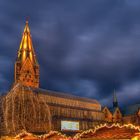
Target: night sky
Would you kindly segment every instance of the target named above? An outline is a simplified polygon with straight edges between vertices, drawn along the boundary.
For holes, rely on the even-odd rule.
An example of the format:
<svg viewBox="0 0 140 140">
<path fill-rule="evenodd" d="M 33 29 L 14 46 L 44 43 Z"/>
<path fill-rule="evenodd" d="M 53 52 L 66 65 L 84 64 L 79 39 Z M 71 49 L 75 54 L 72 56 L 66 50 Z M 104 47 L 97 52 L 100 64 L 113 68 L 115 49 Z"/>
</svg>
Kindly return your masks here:
<svg viewBox="0 0 140 140">
<path fill-rule="evenodd" d="M 1 93 L 9 90 L 14 80 L 14 62 L 15 62 L 23 31 L 25 24 L 26 18 L 28 18 L 35 50 L 40 66 L 40 87 L 46 89 L 65 92 L 84 97 L 95 98 L 103 105 L 112 105 L 112 95 L 115 88 L 120 106 L 125 106 L 129 104 L 140 103 L 140 0 L 39 0 L 0 0 L 0 89 Z"/>
</svg>

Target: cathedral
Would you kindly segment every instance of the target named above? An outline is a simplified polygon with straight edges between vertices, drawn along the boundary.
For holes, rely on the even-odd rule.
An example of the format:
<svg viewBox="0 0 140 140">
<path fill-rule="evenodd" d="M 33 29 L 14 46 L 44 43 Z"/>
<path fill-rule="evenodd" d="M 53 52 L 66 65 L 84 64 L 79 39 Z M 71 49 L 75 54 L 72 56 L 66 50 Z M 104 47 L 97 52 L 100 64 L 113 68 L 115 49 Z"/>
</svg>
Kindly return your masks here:
<svg viewBox="0 0 140 140">
<path fill-rule="evenodd" d="M 32 39 L 29 27 L 27 20 L 23 33 L 15 64 L 14 82 L 12 87 L 8 93 L 0 98 L 0 133 L 4 135 L 5 134 L 15 134 L 19 132 L 24 129 L 29 132 L 36 133 L 45 133 L 51 130 L 55 130 L 65 132 L 79 132 L 91 128 L 97 124 L 101 123 L 104 119 L 104 113 L 102 112 L 101 105 L 97 100 L 79 97 L 73 95 L 42 89 L 39 86 L 39 75 L 40 73 L 39 68 L 39 64 L 37 60 L 33 46 Z"/>
<path fill-rule="evenodd" d="M 39 83 L 40 73 L 39 64 L 37 60 L 33 46 L 32 39 L 28 23 L 26 20 L 26 24 L 23 33 L 15 64 L 14 79 L 13 85 L 11 89 L 4 95 L 0 97 L 0 135 L 14 135 L 18 133 L 23 130 L 25 130 L 32 133 L 39 134 L 47 133 L 51 130 L 61 131 L 63 133 L 75 133 L 92 128 L 97 125 L 103 123 L 132 123 L 136 125 L 140 125 L 140 105 L 136 105 L 133 107 L 128 107 L 127 109 L 123 110 L 119 107 L 116 95 L 114 91 L 113 102 L 113 108 L 103 107 L 101 105 L 98 101 L 94 99 L 84 98 L 64 93 L 42 89 L 39 87 Z"/>
</svg>

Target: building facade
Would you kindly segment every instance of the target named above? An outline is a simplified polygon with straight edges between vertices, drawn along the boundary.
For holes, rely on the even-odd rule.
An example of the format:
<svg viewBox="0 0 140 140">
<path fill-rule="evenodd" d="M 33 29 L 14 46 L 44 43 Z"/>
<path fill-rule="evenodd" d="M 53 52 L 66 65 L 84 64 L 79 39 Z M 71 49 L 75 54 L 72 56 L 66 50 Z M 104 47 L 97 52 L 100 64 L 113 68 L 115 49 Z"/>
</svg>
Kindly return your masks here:
<svg viewBox="0 0 140 140">
<path fill-rule="evenodd" d="M 132 105 L 122 108 L 119 107 L 115 91 L 114 93 L 113 98 L 113 106 L 112 108 L 108 108 L 106 105 L 102 110 L 105 118 L 104 119 L 106 123 L 114 123 L 129 124 L 133 124 L 137 126 L 140 126 L 140 104 L 136 104 Z"/>
</svg>

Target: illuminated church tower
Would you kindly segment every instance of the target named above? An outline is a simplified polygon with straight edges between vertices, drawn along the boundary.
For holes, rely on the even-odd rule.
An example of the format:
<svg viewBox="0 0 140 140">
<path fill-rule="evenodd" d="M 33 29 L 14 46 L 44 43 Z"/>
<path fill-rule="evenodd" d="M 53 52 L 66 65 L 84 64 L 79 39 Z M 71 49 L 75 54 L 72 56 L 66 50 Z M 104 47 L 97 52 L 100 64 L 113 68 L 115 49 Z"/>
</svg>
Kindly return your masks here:
<svg viewBox="0 0 140 140">
<path fill-rule="evenodd" d="M 29 27 L 28 25 L 28 21 L 26 21 L 26 23 L 22 37 L 21 44 L 20 42 L 20 47 L 18 51 L 18 55 L 15 64 L 15 83 L 20 83 L 26 86 L 34 87 L 38 88 L 39 86 L 39 65 L 36 58 L 32 42 L 32 40 Z"/>
</svg>

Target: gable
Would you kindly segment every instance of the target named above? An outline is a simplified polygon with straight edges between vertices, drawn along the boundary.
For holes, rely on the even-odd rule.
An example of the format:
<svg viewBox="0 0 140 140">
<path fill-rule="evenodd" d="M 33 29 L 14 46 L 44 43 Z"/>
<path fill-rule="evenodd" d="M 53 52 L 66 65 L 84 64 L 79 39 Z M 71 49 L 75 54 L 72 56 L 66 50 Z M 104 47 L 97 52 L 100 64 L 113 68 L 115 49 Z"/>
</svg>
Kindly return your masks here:
<svg viewBox="0 0 140 140">
<path fill-rule="evenodd" d="M 21 69 L 20 73 L 20 77 L 19 78 L 21 82 L 22 80 L 23 84 L 25 82 L 29 85 L 34 82 L 35 78 L 35 74 L 32 63 L 31 62 L 29 58 L 27 58 Z"/>
<path fill-rule="evenodd" d="M 115 110 L 115 112 L 113 114 L 114 117 L 122 117 L 122 114 L 119 108 L 117 107 Z"/>
<path fill-rule="evenodd" d="M 104 107 L 103 112 L 105 115 L 105 117 L 112 117 L 112 114 L 108 108 L 109 107 Z"/>
<path fill-rule="evenodd" d="M 33 66 L 29 58 L 27 58 L 22 67 L 20 72 L 21 74 L 27 71 L 29 71 L 34 75 L 35 74 L 34 71 Z"/>
</svg>

